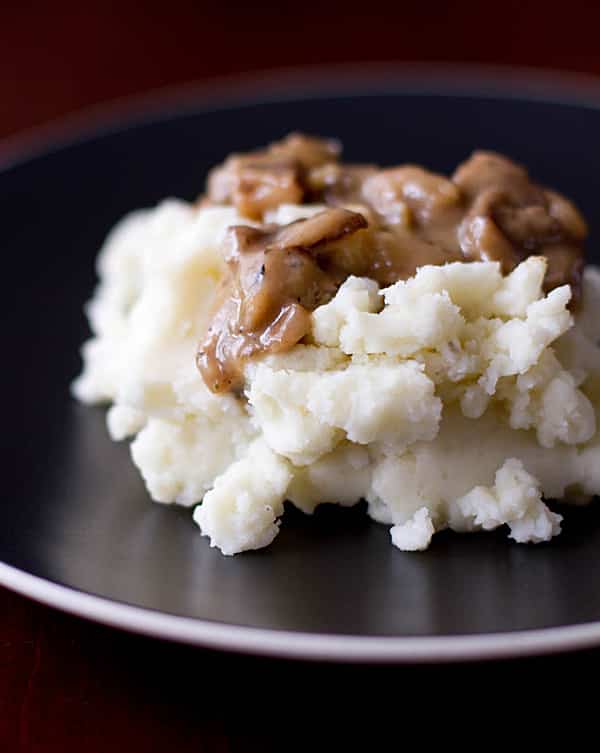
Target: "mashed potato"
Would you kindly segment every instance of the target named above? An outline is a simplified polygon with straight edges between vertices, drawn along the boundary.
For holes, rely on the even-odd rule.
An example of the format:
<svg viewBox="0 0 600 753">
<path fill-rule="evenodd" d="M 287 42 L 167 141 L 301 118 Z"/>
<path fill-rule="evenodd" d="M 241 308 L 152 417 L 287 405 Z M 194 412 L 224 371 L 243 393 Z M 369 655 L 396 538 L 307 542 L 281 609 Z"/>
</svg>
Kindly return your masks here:
<svg viewBox="0 0 600 753">
<path fill-rule="evenodd" d="M 600 316 L 600 271 L 587 267 L 583 283 L 583 306 L 575 319 L 569 310 L 570 286 L 559 287 L 546 295 L 541 291 L 547 262 L 541 257 L 530 256 L 505 277 L 495 262 L 454 263 L 421 267 L 412 278 L 382 289 L 370 278 L 349 277 L 330 302 L 313 310 L 310 335 L 288 352 L 251 359 L 245 367 L 245 400 L 209 391 L 195 368 L 194 354 L 208 322 L 224 264 L 219 248 L 227 226 L 249 222 L 230 207 L 196 207 L 171 199 L 153 210 L 135 213 L 120 223 L 107 240 L 97 263 L 101 282 L 87 310 L 94 337 L 83 348 L 84 369 L 72 389 L 85 403 L 109 402 L 108 430 L 115 441 L 134 436 L 130 450 L 154 501 L 195 506 L 194 518 L 203 534 L 226 555 L 266 546 L 276 537 L 285 499 L 310 515 L 321 502 L 351 505 L 365 498 L 372 518 L 391 527 L 391 543 L 406 551 L 426 549 L 434 533 L 447 527 L 457 531 L 491 530 L 506 523 L 510 536 L 518 542 L 545 542 L 560 532 L 561 516 L 549 510 L 542 498 L 585 499 L 600 492 L 600 354 L 594 331 Z M 270 218 L 281 223 L 314 214 L 318 207 L 283 205 Z"/>
</svg>

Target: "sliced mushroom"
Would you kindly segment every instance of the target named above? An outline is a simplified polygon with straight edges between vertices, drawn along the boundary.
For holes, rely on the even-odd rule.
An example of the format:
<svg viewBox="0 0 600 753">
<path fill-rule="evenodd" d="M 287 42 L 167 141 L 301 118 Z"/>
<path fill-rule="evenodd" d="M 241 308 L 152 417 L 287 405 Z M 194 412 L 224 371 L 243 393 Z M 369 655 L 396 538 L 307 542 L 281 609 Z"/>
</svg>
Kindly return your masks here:
<svg viewBox="0 0 600 753">
<path fill-rule="evenodd" d="M 472 200 L 479 195 L 490 189 L 503 192 L 515 205 L 522 204 L 540 203 L 544 200 L 541 188 L 530 181 L 527 171 L 521 166 L 506 157 L 491 151 L 475 151 L 472 156 L 458 167 L 452 177 L 452 181 L 468 199 Z"/>
<path fill-rule="evenodd" d="M 198 351 L 197 364 L 209 388 L 215 392 L 239 388 L 242 382 L 244 361 L 258 352 L 288 350 L 308 333 L 310 322 L 310 311 L 327 302 L 334 296 L 341 281 L 352 272 L 345 270 L 337 275 L 320 264 L 322 255 L 335 254 L 335 243 L 367 227 L 367 222 L 360 214 L 337 208 L 326 210 L 308 219 L 297 221 L 285 226 L 272 225 L 261 228 L 236 226 L 229 229 L 224 242 L 223 253 L 229 268 L 229 278 L 221 293 L 220 302 L 207 335 Z"/>
<path fill-rule="evenodd" d="M 548 207 L 548 211 L 551 216 L 557 220 L 567 234 L 576 241 L 583 242 L 588 234 L 588 228 L 584 218 L 574 204 L 565 197 L 553 191 L 546 189 L 544 192 Z"/>
<path fill-rule="evenodd" d="M 306 171 L 324 164 L 337 161 L 341 153 L 341 145 L 339 141 L 332 139 L 324 139 L 295 132 L 290 134 L 280 141 L 272 143 L 267 151 L 276 158 L 292 159 Z"/>
<path fill-rule="evenodd" d="M 494 152 L 478 151 L 459 167 L 450 180 L 413 164 L 381 170 L 373 166 L 339 164 L 340 145 L 336 142 L 294 134 L 258 152 L 233 156 L 209 175 L 207 202 L 233 203 L 241 214 L 259 220 L 282 203 L 320 202 L 335 207 L 289 225 L 237 226 L 229 230 L 222 249 L 230 270 L 213 321 L 198 354 L 198 365 L 208 386 L 217 392 L 241 387 L 244 361 L 260 352 L 286 350 L 302 339 L 310 327 L 310 311 L 331 299 L 342 282 L 350 275 L 370 277 L 385 286 L 413 275 L 420 266 L 458 261 L 494 260 L 500 262 L 505 274 L 533 252 L 547 256 L 546 290 L 569 282 L 575 303 L 580 291 L 586 223 L 574 205 L 564 197 L 533 182 L 523 167 Z"/>
<path fill-rule="evenodd" d="M 355 164 L 342 164 L 335 162 L 329 162 L 313 168 L 306 175 L 306 182 L 309 200 L 326 203 L 333 206 L 342 205 L 362 204 L 365 200 L 363 196 L 363 186 L 366 180 L 379 172 L 377 167 L 373 165 Z"/>
<path fill-rule="evenodd" d="M 366 180 L 363 186 L 363 197 L 391 224 L 407 224 L 407 208 L 421 226 L 438 219 L 437 215 L 457 206 L 461 200 L 461 194 L 457 187 L 445 177 L 429 172 L 418 166 L 407 165 L 401 167 L 382 170 Z"/>
<path fill-rule="evenodd" d="M 505 272 L 509 272 L 523 259 L 533 253 L 546 253 L 549 262 L 545 285 L 547 289 L 569 282 L 576 290 L 580 282 L 578 267 L 581 243 L 586 233 L 585 223 L 574 206 L 560 195 L 544 189 L 532 182 L 524 169 L 502 156 L 488 152 L 477 152 L 457 170 L 453 179 L 470 199 L 470 206 L 459 228 L 459 240 L 466 259 L 500 261 Z"/>
<path fill-rule="evenodd" d="M 314 138 L 297 134 L 291 134 L 283 140 L 275 143 L 262 150 L 243 155 L 232 155 L 221 165 L 210 172 L 207 183 L 209 201 L 218 204 L 233 204 L 241 215 L 260 221 L 265 212 L 285 203 L 302 203 L 306 192 L 305 176 L 309 170 L 336 159 L 340 150 L 339 142 Z"/>
</svg>

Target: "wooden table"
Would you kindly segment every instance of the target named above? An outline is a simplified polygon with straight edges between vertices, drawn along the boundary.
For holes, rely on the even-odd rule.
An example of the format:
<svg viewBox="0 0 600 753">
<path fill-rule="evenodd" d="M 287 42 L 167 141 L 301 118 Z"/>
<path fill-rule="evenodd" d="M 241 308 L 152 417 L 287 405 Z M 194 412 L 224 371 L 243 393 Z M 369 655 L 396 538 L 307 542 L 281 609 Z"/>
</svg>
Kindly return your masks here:
<svg viewBox="0 0 600 753">
<path fill-rule="evenodd" d="M 341 751 L 360 734 L 385 729 L 402 740 L 401 723 L 419 730 L 428 741 L 440 730 L 451 730 L 482 712 L 494 728 L 524 722 L 540 733 L 565 722 L 571 701 L 579 706 L 578 726 L 590 718 L 585 710 L 586 695 L 595 698 L 595 676 L 600 663 L 600 651 L 482 664 L 392 667 L 329 665 L 263 659 L 206 651 L 131 635 L 68 616 L 5 591 L 0 594 L 0 750 L 69 753 L 99 753 L 107 751 L 187 753 L 193 751 L 238 753 L 301 750 L 318 752 L 326 749 L 317 743 L 328 730 L 335 742 L 330 751 Z"/>
<path fill-rule="evenodd" d="M 352 667 L 283 662 L 209 652 L 133 636 L 67 616 L 0 589 L 0 751 L 176 751 L 260 751 L 320 748 L 315 728 L 320 709 L 327 711 L 328 725 L 337 736 L 333 750 L 341 749 L 342 741 L 384 711 L 386 697 L 413 715 L 435 708 L 438 722 L 454 697 L 465 711 L 464 696 L 455 689 L 466 687 L 470 709 L 507 680 L 518 680 L 511 693 L 511 705 L 522 694 L 564 707 L 565 692 L 555 688 L 558 676 L 568 689 L 600 665 L 600 652 L 480 665 L 437 667 Z M 508 0 L 497 6 L 481 2 L 395 4 L 393 11 L 378 3 L 372 16 L 349 14 L 347 4 L 294 5 L 234 2 L 206 4 L 180 0 L 141 3 L 59 0 L 52 2 L 5 2 L 0 15 L 0 139 L 89 105 L 166 85 L 263 68 L 364 60 L 397 61 L 415 60 L 477 62 L 559 68 L 600 74 L 600 4 L 573 0 L 557 13 L 546 3 Z M 345 710 L 336 717 L 330 709 L 341 701 Z"/>
</svg>

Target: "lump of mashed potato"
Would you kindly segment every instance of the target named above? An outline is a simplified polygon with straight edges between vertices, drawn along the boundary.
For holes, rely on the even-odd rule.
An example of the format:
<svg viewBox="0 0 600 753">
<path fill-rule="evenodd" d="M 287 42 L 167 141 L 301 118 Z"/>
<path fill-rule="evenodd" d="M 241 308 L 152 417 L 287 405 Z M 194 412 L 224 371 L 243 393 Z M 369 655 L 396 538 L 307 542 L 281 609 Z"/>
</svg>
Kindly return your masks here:
<svg viewBox="0 0 600 753">
<path fill-rule="evenodd" d="M 516 542 L 545 542 L 560 532 L 561 516 L 551 511 L 542 499 L 590 498 L 600 492 L 600 353 L 595 332 L 600 316 L 600 271 L 588 266 L 583 273 L 581 304 L 571 312 L 571 285 L 548 285 L 548 256 L 530 254 L 507 270 L 501 261 L 463 259 L 423 264 L 392 282 L 354 273 L 339 278 L 327 267 L 335 285 L 326 297 L 286 310 L 300 337 L 292 346 L 263 348 L 268 327 L 239 366 L 239 391 L 211 391 L 196 369 L 195 354 L 219 306 L 218 285 L 227 278 L 227 259 L 221 250 L 232 225 L 246 228 L 236 241 L 250 257 L 267 236 L 272 248 L 289 250 L 290 234 L 272 230 L 304 217 L 320 219 L 322 206 L 276 203 L 267 206 L 269 225 L 240 214 L 240 206 L 194 205 L 169 199 L 154 209 L 131 214 L 112 231 L 98 259 L 100 284 L 87 310 L 94 337 L 83 348 L 84 369 L 72 387 L 76 397 L 87 403 L 108 402 L 107 428 L 115 441 L 132 437 L 131 453 L 154 501 L 195 506 L 194 520 L 213 545 L 227 555 L 268 545 L 277 534 L 285 499 L 310 515 L 321 502 L 351 505 L 366 498 L 370 517 L 390 527 L 392 544 L 408 552 L 427 548 L 435 532 L 447 528 L 457 531 L 489 530 L 505 525 Z M 329 236 L 349 254 L 354 253 L 345 215 L 337 216 L 342 225 Z M 252 317 L 262 316 L 267 304 L 254 293 Z M 243 274 L 257 274 L 251 260 Z M 322 291 L 331 283 L 317 278 Z"/>
</svg>

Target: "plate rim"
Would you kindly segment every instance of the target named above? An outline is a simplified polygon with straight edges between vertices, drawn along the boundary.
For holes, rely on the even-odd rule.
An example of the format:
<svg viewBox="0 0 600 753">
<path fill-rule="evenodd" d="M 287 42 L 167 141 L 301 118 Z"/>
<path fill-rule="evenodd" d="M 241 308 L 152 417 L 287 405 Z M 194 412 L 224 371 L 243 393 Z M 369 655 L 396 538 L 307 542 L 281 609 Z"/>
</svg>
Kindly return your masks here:
<svg viewBox="0 0 600 753">
<path fill-rule="evenodd" d="M 410 93 L 431 96 L 467 95 L 476 98 L 517 99 L 596 109 L 600 109 L 600 76 L 523 67 L 417 63 L 400 64 L 369 63 L 303 67 L 262 71 L 209 79 L 204 82 L 164 87 L 144 94 L 128 96 L 89 107 L 0 140 L 0 173 L 5 173 L 34 159 L 108 135 L 190 114 L 248 105 L 333 96 L 362 96 Z M 451 662 L 525 657 L 600 646 L 600 621 L 525 630 L 444 636 L 367 636 L 317 633 L 245 626 L 181 616 L 137 606 L 79 590 L 33 574 L 0 560 L 0 586 L 47 606 L 112 627 L 139 634 L 207 648 L 281 658 L 335 662 L 392 663 Z"/>
<path fill-rule="evenodd" d="M 407 93 L 435 96 L 457 96 L 461 94 L 478 98 L 494 97 L 507 100 L 525 100 L 600 109 L 600 75 L 530 66 L 408 61 L 400 64 L 372 61 L 360 63 L 294 66 L 211 77 L 205 80 L 163 86 L 144 92 L 114 98 L 79 108 L 65 115 L 53 118 L 0 139 L 0 172 L 63 149 L 114 133 L 202 111 L 232 108 L 250 104 L 280 102 L 302 98 L 336 96 L 370 96 Z"/>
<path fill-rule="evenodd" d="M 0 562 L 0 585 L 37 602 L 69 614 L 132 633 L 210 649 L 277 658 L 338 663 L 343 662 L 380 664 L 403 663 L 446 663 L 514 658 L 596 647 L 600 641 L 600 621 L 558 627 L 468 635 L 442 636 L 367 636 L 330 634 L 250 627 L 180 616 L 128 604 L 61 585 Z"/>
</svg>

